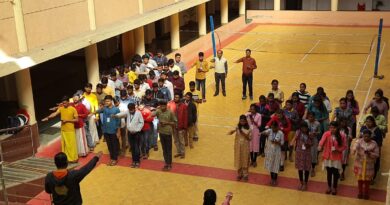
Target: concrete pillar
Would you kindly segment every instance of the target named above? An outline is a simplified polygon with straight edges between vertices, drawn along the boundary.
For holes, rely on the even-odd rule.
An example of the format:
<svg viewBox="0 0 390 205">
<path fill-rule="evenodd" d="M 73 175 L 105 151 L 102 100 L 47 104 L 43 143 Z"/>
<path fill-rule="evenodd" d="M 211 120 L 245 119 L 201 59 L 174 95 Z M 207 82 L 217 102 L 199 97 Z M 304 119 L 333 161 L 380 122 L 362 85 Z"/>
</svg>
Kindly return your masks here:
<svg viewBox="0 0 390 205">
<path fill-rule="evenodd" d="M 226 0 L 221 0 L 221 7 L 220 5 L 221 9 L 220 8 L 221 12 L 221 24 L 227 24 L 228 22 L 228 2 L 230 1 Z"/>
<path fill-rule="evenodd" d="M 201 3 L 203 4 L 198 5 L 198 26 L 199 34 L 200 36 L 205 35 L 206 35 L 207 30 L 206 29 L 206 7 L 205 3 Z"/>
<path fill-rule="evenodd" d="M 338 0 L 331 0 L 331 11 L 337 11 L 338 9 Z"/>
<path fill-rule="evenodd" d="M 134 35 L 135 51 L 136 53 L 141 55 L 145 54 L 145 47 L 144 32 L 144 28 L 142 27 L 140 27 L 134 30 Z"/>
<path fill-rule="evenodd" d="M 170 16 L 170 24 L 171 28 L 170 32 L 171 40 L 171 48 L 172 50 L 176 50 L 180 48 L 180 30 L 179 17 L 179 13 L 177 13 Z"/>
<path fill-rule="evenodd" d="M 246 6 L 245 3 L 246 5 L 246 0 L 239 0 L 239 15 L 245 15 Z"/>
<path fill-rule="evenodd" d="M 21 108 L 25 108 L 30 116 L 30 123 L 31 125 L 36 124 L 35 110 L 34 105 L 33 93 L 31 81 L 30 70 L 28 69 L 24 69 L 15 73 L 16 81 L 16 87 L 19 106 Z"/>
<path fill-rule="evenodd" d="M 15 28 L 17 36 L 19 52 L 25 52 L 28 50 L 28 46 L 27 44 L 25 28 L 24 23 L 24 19 L 21 0 L 14 0 L 12 1 L 14 16 Z"/>
<path fill-rule="evenodd" d="M 87 81 L 93 85 L 93 89 L 99 82 L 99 68 L 98 55 L 97 44 L 93 44 L 84 48 L 85 54 L 86 67 L 87 75 Z"/>
<path fill-rule="evenodd" d="M 280 11 L 281 9 L 281 0 L 274 0 L 274 10 L 276 11 Z"/>
</svg>

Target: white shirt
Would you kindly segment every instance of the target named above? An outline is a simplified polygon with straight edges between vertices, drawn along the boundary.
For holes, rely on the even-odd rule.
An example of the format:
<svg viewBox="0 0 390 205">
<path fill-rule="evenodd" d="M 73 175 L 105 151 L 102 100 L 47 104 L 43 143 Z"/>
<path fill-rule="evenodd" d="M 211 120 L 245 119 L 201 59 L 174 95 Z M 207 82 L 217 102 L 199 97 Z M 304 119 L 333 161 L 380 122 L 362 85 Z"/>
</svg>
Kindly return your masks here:
<svg viewBox="0 0 390 205">
<path fill-rule="evenodd" d="M 223 57 L 220 59 L 217 57 L 213 58 L 215 59 L 214 66 L 215 64 L 215 73 L 226 73 L 225 69 L 225 65 L 227 62 L 228 61 L 224 58 Z"/>
<path fill-rule="evenodd" d="M 179 76 L 182 77 L 182 73 L 180 67 L 176 65 L 174 65 L 171 69 L 172 72 L 177 71 L 179 72 Z"/>
<path fill-rule="evenodd" d="M 128 108 L 126 103 L 122 101 L 121 101 L 118 107 L 118 108 L 120 111 L 120 113 L 126 113 L 128 112 Z M 126 122 L 124 118 L 121 118 L 121 123 L 120 127 L 123 128 L 126 126 Z"/>
<path fill-rule="evenodd" d="M 329 100 L 325 99 L 323 102 L 329 114 L 330 112 L 331 114 L 332 110 L 331 104 Z"/>
<path fill-rule="evenodd" d="M 115 93 L 115 82 L 110 79 L 108 79 L 108 81 L 107 86 L 112 88 L 112 89 Z"/>
<path fill-rule="evenodd" d="M 140 90 L 143 90 L 144 92 L 149 89 L 151 89 L 148 83 L 145 82 L 140 85 Z"/>
<path fill-rule="evenodd" d="M 166 80 L 164 82 L 164 87 L 167 87 L 171 95 L 172 99 L 174 98 L 174 92 L 173 85 L 170 81 Z"/>
<path fill-rule="evenodd" d="M 117 114 L 117 116 L 122 117 L 127 116 L 127 128 L 130 133 L 136 133 L 141 131 L 143 127 L 144 123 L 144 121 L 142 115 L 140 111 L 136 110 L 134 114 L 132 114 L 128 111 L 124 113 L 120 112 L 122 113 Z"/>
</svg>

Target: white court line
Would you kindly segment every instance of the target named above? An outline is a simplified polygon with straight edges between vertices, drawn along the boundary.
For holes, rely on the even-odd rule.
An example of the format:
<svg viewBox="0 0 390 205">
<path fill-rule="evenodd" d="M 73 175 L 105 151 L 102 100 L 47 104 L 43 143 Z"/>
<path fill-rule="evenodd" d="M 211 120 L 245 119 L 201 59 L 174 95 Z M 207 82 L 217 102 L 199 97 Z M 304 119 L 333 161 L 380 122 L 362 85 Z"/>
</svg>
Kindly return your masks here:
<svg viewBox="0 0 390 205">
<path fill-rule="evenodd" d="M 318 45 L 321 41 L 322 40 L 318 40 L 314 46 L 310 49 L 308 53 L 304 55 L 300 62 L 302 63 L 307 57 Z"/>
<path fill-rule="evenodd" d="M 367 57 L 362 69 L 358 79 L 353 90 L 355 91 L 357 88 L 359 84 L 363 74 L 366 68 L 370 57 L 372 53 L 372 48 L 373 50 L 374 42 L 371 47 L 371 49 L 369 55 Z"/>
<path fill-rule="evenodd" d="M 348 75 L 334 74 L 330 74 L 314 73 L 307 73 L 301 72 L 303 73 L 294 72 L 290 72 L 280 71 L 282 72 L 277 71 L 263 70 L 265 72 L 281 74 L 287 74 L 302 75 L 309 76 L 307 75 L 316 76 L 324 76 L 335 77 L 356 78 L 360 76 Z"/>
<path fill-rule="evenodd" d="M 364 104 L 362 108 L 363 108 L 363 110 L 364 112 L 364 110 L 367 105 L 367 101 L 371 92 L 371 91 L 373 84 L 375 78 L 373 76 L 371 79 L 370 85 L 365 98 Z M 381 52 L 379 57 L 378 66 L 379 66 L 382 56 L 384 49 L 385 49 L 386 43 L 384 43 L 383 48 Z M 364 115 L 363 113 L 362 111 L 362 113 L 359 118 L 359 121 L 357 122 L 361 122 L 361 121 Z"/>
<path fill-rule="evenodd" d="M 221 125 L 207 124 L 199 123 L 200 126 L 205 126 L 214 127 L 229 128 L 234 128 L 234 126 Z"/>
</svg>

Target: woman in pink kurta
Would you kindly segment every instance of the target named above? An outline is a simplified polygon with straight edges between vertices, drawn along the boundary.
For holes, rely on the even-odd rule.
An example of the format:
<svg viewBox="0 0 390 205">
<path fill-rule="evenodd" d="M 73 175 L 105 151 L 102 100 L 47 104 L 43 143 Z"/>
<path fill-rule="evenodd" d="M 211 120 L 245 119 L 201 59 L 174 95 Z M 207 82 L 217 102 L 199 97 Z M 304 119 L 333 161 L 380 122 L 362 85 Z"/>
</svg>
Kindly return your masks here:
<svg viewBox="0 0 390 205">
<path fill-rule="evenodd" d="M 370 183 L 374 176 L 375 171 L 374 167 L 376 159 L 379 157 L 379 148 L 376 142 L 371 138 L 372 134 L 371 130 L 363 130 L 363 138 L 357 140 L 355 147 L 353 150 L 353 152 L 356 156 L 354 164 L 354 172 L 358 180 L 358 199 L 363 199 L 361 198 L 368 199 L 369 197 L 369 189 Z"/>
<path fill-rule="evenodd" d="M 255 167 L 258 165 L 257 164 L 256 160 L 259 152 L 260 138 L 259 128 L 261 125 L 261 116 L 260 114 L 256 112 L 256 105 L 254 104 L 252 104 L 248 113 L 246 114 L 248 122 L 252 130 L 252 138 L 250 142 L 250 150 L 251 166 Z"/>
</svg>

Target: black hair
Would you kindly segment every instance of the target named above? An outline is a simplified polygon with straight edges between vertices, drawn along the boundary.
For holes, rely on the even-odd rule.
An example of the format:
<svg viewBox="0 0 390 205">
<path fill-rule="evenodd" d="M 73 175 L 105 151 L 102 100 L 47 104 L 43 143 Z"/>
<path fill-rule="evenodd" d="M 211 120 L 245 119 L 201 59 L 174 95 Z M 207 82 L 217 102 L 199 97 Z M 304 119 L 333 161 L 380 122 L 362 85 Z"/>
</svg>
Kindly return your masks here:
<svg viewBox="0 0 390 205">
<path fill-rule="evenodd" d="M 86 83 L 84 87 L 87 88 L 88 88 L 92 89 L 93 85 L 90 83 Z"/>
<path fill-rule="evenodd" d="M 96 89 L 97 88 L 103 89 L 103 85 L 99 83 L 99 84 L 96 85 Z"/>
<path fill-rule="evenodd" d="M 372 116 L 367 116 L 365 120 L 365 121 L 369 120 L 373 122 L 374 127 L 378 126 L 377 125 L 374 117 Z"/>
<path fill-rule="evenodd" d="M 167 105 L 167 101 L 165 100 L 160 100 L 159 103 L 160 106 Z"/>
<path fill-rule="evenodd" d="M 345 98 L 349 99 L 346 97 L 350 94 L 352 94 L 353 98 L 352 96 L 351 102 L 350 100 L 351 106 L 352 108 L 356 107 L 357 103 L 357 100 L 356 102 L 354 94 L 352 90 L 348 90 L 346 93 L 346 94 Z"/>
<path fill-rule="evenodd" d="M 268 96 L 269 99 L 270 97 L 274 98 L 274 93 L 269 93 Z"/>
<path fill-rule="evenodd" d="M 129 103 L 127 107 L 128 107 L 129 111 L 131 109 L 135 109 L 135 104 L 133 103 Z"/>
<path fill-rule="evenodd" d="M 139 79 L 135 79 L 134 82 L 134 84 L 140 85 L 141 84 L 141 80 Z"/>
<path fill-rule="evenodd" d="M 113 72 L 112 71 L 110 75 L 111 77 L 116 76 L 116 72 L 114 71 Z"/>
<path fill-rule="evenodd" d="M 259 100 L 266 100 L 266 97 L 264 95 L 260 95 L 259 98 Z"/>
<path fill-rule="evenodd" d="M 189 86 L 195 86 L 195 81 L 190 81 L 189 84 Z"/>
<path fill-rule="evenodd" d="M 341 97 L 343 98 L 340 98 L 339 102 L 345 101 L 343 102 L 347 103 L 347 98 L 345 97 Z"/>
<path fill-rule="evenodd" d="M 238 123 L 238 127 L 241 132 L 242 128 L 249 129 L 249 125 L 247 121 L 247 117 L 244 115 L 240 115 L 239 120 L 240 121 L 241 120 L 245 120 L 246 122 L 246 124 L 245 125 L 241 125 L 240 122 Z"/>
<path fill-rule="evenodd" d="M 247 48 L 246 51 L 247 52 L 251 52 L 251 49 Z"/>
<path fill-rule="evenodd" d="M 379 110 L 377 106 L 375 106 L 371 108 L 371 113 L 374 113 L 379 114 Z"/>
<path fill-rule="evenodd" d="M 133 90 L 134 88 L 134 86 L 129 84 L 127 87 L 127 91 L 129 89 Z"/>
<path fill-rule="evenodd" d="M 271 128 L 274 127 L 275 127 L 279 128 L 279 124 L 275 121 L 274 120 L 271 124 Z"/>
<path fill-rule="evenodd" d="M 127 96 L 128 95 L 127 90 L 121 90 L 120 92 L 120 96 L 123 97 Z"/>
<path fill-rule="evenodd" d="M 343 129 L 346 135 L 348 136 L 349 134 L 348 123 L 348 119 L 344 117 L 341 117 L 337 118 L 337 121 L 339 124 L 340 129 Z M 342 127 L 342 123 L 343 121 L 346 127 Z"/>
<path fill-rule="evenodd" d="M 142 56 L 142 59 L 146 59 L 145 58 L 149 59 L 150 58 L 149 55 L 146 54 Z"/>
<path fill-rule="evenodd" d="M 148 89 L 145 91 L 145 95 L 149 95 L 152 94 L 152 90 Z"/>
<path fill-rule="evenodd" d="M 180 99 L 183 97 L 182 93 L 180 92 L 174 92 L 174 96 L 178 95 Z"/>
<path fill-rule="evenodd" d="M 108 78 L 106 77 L 102 77 L 101 82 L 103 84 L 108 84 Z"/>
<path fill-rule="evenodd" d="M 60 152 L 56 154 L 54 158 L 55 166 L 56 164 L 57 169 L 66 169 L 68 165 L 68 162 L 66 154 L 62 152 Z"/>
<path fill-rule="evenodd" d="M 372 136 L 372 132 L 368 129 L 364 129 L 366 130 L 363 130 L 362 134 L 364 135 L 367 134 L 371 137 Z"/>
<path fill-rule="evenodd" d="M 204 55 L 204 53 L 203 52 L 199 52 L 198 55 L 199 57 L 203 57 Z"/>
<path fill-rule="evenodd" d="M 279 84 L 279 81 L 277 79 L 273 79 L 271 82 L 271 84 L 275 83 Z"/>
<path fill-rule="evenodd" d="M 174 72 L 173 70 L 173 75 L 177 75 L 178 76 L 179 75 L 179 71 L 175 70 Z"/>
<path fill-rule="evenodd" d="M 292 100 L 288 100 L 284 103 L 287 104 L 293 104 Z"/>
<path fill-rule="evenodd" d="M 300 126 L 300 130 L 302 133 L 302 128 L 307 128 L 308 129 L 309 128 L 308 124 L 304 121 L 301 122 L 299 128 Z M 309 130 L 308 131 L 309 133 Z M 306 133 L 305 132 L 305 134 L 306 134 Z"/>
<path fill-rule="evenodd" d="M 173 59 L 169 59 L 167 63 L 169 65 L 173 65 L 174 64 L 174 60 Z"/>
<path fill-rule="evenodd" d="M 254 107 L 256 111 L 256 107 L 257 107 L 255 103 L 254 103 L 250 105 L 250 108 Z"/>
<path fill-rule="evenodd" d="M 293 94 L 292 92 L 292 97 L 296 96 L 297 97 L 299 98 L 299 93 L 298 92 L 294 92 Z"/>
<path fill-rule="evenodd" d="M 139 80 L 142 81 L 146 80 L 147 78 L 148 77 L 144 74 L 139 74 L 138 77 Z M 135 81 L 134 82 L 135 84 Z"/>
<path fill-rule="evenodd" d="M 306 89 L 306 86 L 307 88 L 306 83 L 300 83 L 300 87 L 301 86 L 303 85 Z"/>
<path fill-rule="evenodd" d="M 161 78 L 160 79 L 159 77 L 158 82 L 163 82 L 163 84 L 165 80 Z"/>
<path fill-rule="evenodd" d="M 149 71 L 149 76 L 156 76 L 155 72 L 152 70 Z"/>
<path fill-rule="evenodd" d="M 320 103 L 319 110 L 322 112 L 328 112 L 320 96 L 314 96 L 313 101 L 313 102 L 317 102 Z"/>
<path fill-rule="evenodd" d="M 61 102 L 68 101 L 69 101 L 69 97 L 68 96 L 64 96 L 63 95 L 62 100 Z"/>
<path fill-rule="evenodd" d="M 181 58 L 181 54 L 180 53 L 176 53 L 175 56 L 176 57 L 180 56 Z"/>
<path fill-rule="evenodd" d="M 110 95 L 106 95 L 104 99 L 105 100 L 113 100 L 113 97 Z"/>
<path fill-rule="evenodd" d="M 191 99 L 193 96 L 194 95 L 190 92 L 187 92 L 185 95 L 185 96 L 189 96 Z"/>
<path fill-rule="evenodd" d="M 155 81 L 152 85 L 152 87 L 158 87 L 158 83 L 155 83 Z"/>
<path fill-rule="evenodd" d="M 212 189 L 207 189 L 204 193 L 203 201 L 203 205 L 215 205 L 217 196 L 216 197 L 216 192 Z"/>
<path fill-rule="evenodd" d="M 343 142 L 340 132 L 340 127 L 338 122 L 336 121 L 332 121 L 330 124 L 330 126 L 336 127 L 336 130 L 335 137 L 338 144 L 340 147 L 343 143 Z"/>
</svg>

